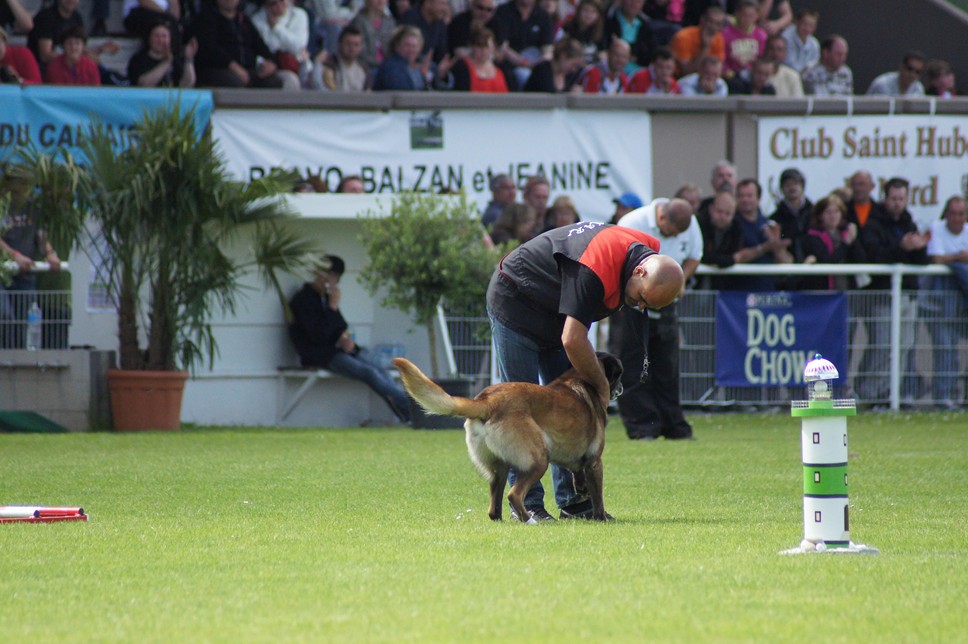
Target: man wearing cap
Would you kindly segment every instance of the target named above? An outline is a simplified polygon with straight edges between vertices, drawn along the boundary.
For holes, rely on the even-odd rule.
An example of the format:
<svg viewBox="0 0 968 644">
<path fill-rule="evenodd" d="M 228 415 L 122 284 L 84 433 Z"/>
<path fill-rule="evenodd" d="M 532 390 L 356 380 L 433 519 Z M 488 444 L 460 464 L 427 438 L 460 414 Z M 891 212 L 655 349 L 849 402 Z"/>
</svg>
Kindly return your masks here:
<svg viewBox="0 0 968 644">
<path fill-rule="evenodd" d="M 364 382 L 386 402 L 396 416 L 404 423 L 409 422 L 410 418 L 408 397 L 402 387 L 395 382 L 383 368 L 372 361 L 366 349 L 357 345 L 351 335 L 347 332 L 348 326 L 339 309 L 341 298 L 339 282 L 345 269 L 345 263 L 340 257 L 333 255 L 323 255 L 315 271 L 313 282 L 306 282 L 289 303 L 291 315 L 289 335 L 300 358 L 302 366 L 324 368 L 348 378 Z"/>
<path fill-rule="evenodd" d="M 660 437 L 671 439 L 689 439 L 693 437 L 692 427 L 684 417 L 679 396 L 679 332 L 676 306 L 674 302 L 660 311 L 651 309 L 643 312 L 624 310 L 613 316 L 611 323 L 624 368 L 622 380 L 623 392 L 617 402 L 628 437 L 633 440 L 654 440 Z M 682 266 L 685 281 L 692 276 L 701 262 L 703 250 L 703 236 L 689 203 L 681 198 L 655 200 L 648 206 L 632 211 L 622 219 L 620 225 L 650 234 L 660 241 L 662 253 L 670 257 Z"/>
<path fill-rule="evenodd" d="M 616 205 L 614 213 L 610 221 L 613 224 L 617 224 L 622 217 L 634 210 L 642 207 L 643 203 L 639 196 L 631 192 L 627 192 L 622 194 L 619 198 L 612 200 Z"/>
<path fill-rule="evenodd" d="M 571 367 L 597 392 L 603 417 L 609 400 L 609 387 L 587 334 L 592 322 L 603 319 L 624 306 L 640 310 L 664 308 L 677 298 L 683 286 L 683 271 L 674 259 L 657 253 L 661 244 L 654 237 L 636 230 L 595 222 L 583 222 L 550 230 L 521 245 L 502 259 L 491 279 L 486 299 L 501 382 L 550 382 Z M 556 502 L 561 510 L 560 519 L 591 517 L 591 501 L 577 492 L 572 474 L 565 469 L 552 466 Z M 544 490 L 539 480 L 527 493 L 524 504 L 536 521 L 554 520 L 544 507 Z M 512 470 L 509 480 L 512 484 L 517 474 Z"/>
<path fill-rule="evenodd" d="M 780 225 L 781 239 L 790 239 L 789 250 L 795 262 L 800 263 L 805 259 L 801 244 L 801 236 L 806 234 L 811 215 L 813 204 L 805 195 L 805 178 L 797 168 L 787 168 L 781 172 L 779 182 L 781 192 L 783 196 L 777 205 L 777 209 L 770 215 L 770 219 Z"/>
</svg>

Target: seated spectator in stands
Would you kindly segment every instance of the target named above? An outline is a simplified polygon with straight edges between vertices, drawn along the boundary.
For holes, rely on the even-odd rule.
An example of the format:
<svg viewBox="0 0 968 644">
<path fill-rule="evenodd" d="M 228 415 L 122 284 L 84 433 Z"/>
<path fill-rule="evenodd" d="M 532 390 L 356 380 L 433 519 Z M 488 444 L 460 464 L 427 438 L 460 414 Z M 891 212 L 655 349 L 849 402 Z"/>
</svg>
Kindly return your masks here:
<svg viewBox="0 0 968 644">
<path fill-rule="evenodd" d="M 628 89 L 628 79 L 624 70 L 630 59 L 631 51 L 629 44 L 625 41 L 620 39 L 614 39 L 608 49 L 606 62 L 599 61 L 590 65 L 584 69 L 579 81 L 585 93 L 613 95 L 626 93 Z"/>
<path fill-rule="evenodd" d="M 491 240 L 496 244 L 506 243 L 513 240 L 523 244 L 541 232 L 541 220 L 533 208 L 525 203 L 513 203 L 504 208 L 492 227 L 490 234 Z"/>
<path fill-rule="evenodd" d="M 782 37 L 786 45 L 786 57 L 782 62 L 795 70 L 799 73 L 819 62 L 820 56 L 820 44 L 815 35 L 819 17 L 819 12 L 809 8 L 801 8 L 797 13 L 796 22 L 785 29 L 782 33 Z"/>
<path fill-rule="evenodd" d="M 372 72 L 393 53 L 388 43 L 395 31 L 397 24 L 393 16 L 387 13 L 387 0 L 364 0 L 363 7 L 350 23 L 361 31 L 363 38 L 363 50 L 361 56 L 361 62 Z"/>
<path fill-rule="evenodd" d="M 552 59 L 543 61 L 534 66 L 524 86 L 523 91 L 528 92 L 536 92 L 559 93 L 574 91 L 582 91 L 581 85 L 576 84 L 582 68 L 582 49 L 580 44 L 566 36 L 554 44 Z"/>
<path fill-rule="evenodd" d="M 755 60 L 748 71 L 735 75 L 728 83 L 728 90 L 730 95 L 765 95 L 772 96 L 776 95 L 776 91 L 771 82 L 775 69 L 775 65 L 772 59 L 762 55 Z"/>
<path fill-rule="evenodd" d="M 759 0 L 759 16 L 758 25 L 770 36 L 778 35 L 794 22 L 794 13 L 789 0 Z"/>
<path fill-rule="evenodd" d="M 0 83 L 7 84 L 16 84 L 27 85 L 38 84 L 42 82 L 40 70 L 33 55 L 27 47 L 13 45 L 9 45 L 7 31 L 0 26 Z"/>
<path fill-rule="evenodd" d="M 650 64 L 656 45 L 655 40 L 648 17 L 643 13 L 643 9 L 645 0 L 617 0 L 606 14 L 605 30 L 610 40 L 614 38 L 621 38 L 629 42 L 632 52 L 632 59 L 624 71 L 630 76 L 640 69 Z"/>
<path fill-rule="evenodd" d="M 517 188 L 513 179 L 508 174 L 499 174 L 492 177 L 490 181 L 490 189 L 493 197 L 486 207 L 481 219 L 482 224 L 486 230 L 490 230 L 493 224 L 505 207 L 515 202 L 517 192 Z"/>
<path fill-rule="evenodd" d="M 634 210 L 642 207 L 643 203 L 641 199 L 637 194 L 631 192 L 627 192 L 622 194 L 619 198 L 613 200 L 615 207 L 613 214 L 609 221 L 612 224 L 618 224 L 622 217 Z"/>
<path fill-rule="evenodd" d="M 509 89 L 502 71 L 494 62 L 495 48 L 494 33 L 485 27 L 476 27 L 470 37 L 471 51 L 468 56 L 457 60 L 454 64 L 452 69 L 454 85 L 452 89 L 460 91 L 495 93 L 507 93 Z"/>
<path fill-rule="evenodd" d="M 739 0 L 734 11 L 734 23 L 728 23 L 723 29 L 722 34 L 724 41 L 726 56 L 723 68 L 723 76 L 728 79 L 744 70 L 748 70 L 754 60 L 765 53 L 767 34 L 757 23 L 759 14 L 759 8 L 757 0 Z"/>
<path fill-rule="evenodd" d="M 629 80 L 629 93 L 643 93 L 649 95 L 680 95 L 680 88 L 674 76 L 675 66 L 675 61 L 671 51 L 666 47 L 657 47 L 654 53 L 652 61 L 649 66 L 638 70 Z"/>
<path fill-rule="evenodd" d="M 335 193 L 350 194 L 363 194 L 365 190 L 363 179 L 358 175 L 344 175 L 341 179 L 336 189 Z"/>
<path fill-rule="evenodd" d="M 339 33 L 339 42 L 334 54 L 323 49 L 316 57 L 311 75 L 311 86 L 316 89 L 343 92 L 358 92 L 370 90 L 372 85 L 372 76 L 360 60 L 363 44 L 363 35 L 354 25 L 348 25 Z"/>
<path fill-rule="evenodd" d="M 173 52 L 171 29 L 167 22 L 159 22 L 151 29 L 142 49 L 133 55 L 129 61 L 127 69 L 128 78 L 133 86 L 146 87 L 176 87 L 189 88 L 194 86 L 196 80 L 194 64 L 194 59 L 198 46 L 194 38 L 184 47 L 184 52 Z"/>
<path fill-rule="evenodd" d="M 336 53 L 339 35 L 350 23 L 363 7 L 363 0 L 305 0 L 299 5 L 308 11 L 313 22 L 311 26 L 311 43 L 310 50 L 314 55 L 320 53 L 324 49 L 331 53 Z M 320 40 L 322 41 L 322 49 L 317 48 Z"/>
<path fill-rule="evenodd" d="M 777 96 L 784 97 L 804 97 L 804 92 L 800 74 L 792 68 L 783 62 L 787 53 L 787 44 L 782 36 L 771 36 L 767 42 L 766 56 L 774 62 L 775 71 L 769 82 L 774 88 Z"/>
<path fill-rule="evenodd" d="M 422 34 L 418 28 L 411 25 L 402 25 L 396 29 L 388 44 L 389 51 L 393 53 L 379 67 L 374 78 L 373 87 L 374 91 L 424 91 L 431 89 L 420 63 L 420 54 L 422 47 Z M 443 87 L 450 75 L 450 62 L 448 57 L 436 69 L 434 80 L 435 85 Z"/>
<path fill-rule="evenodd" d="M 673 37 L 682 27 L 684 0 L 646 0 L 642 12 L 649 18 L 655 41 L 657 46 L 668 46 Z"/>
<path fill-rule="evenodd" d="M 315 271 L 313 281 L 305 283 L 289 302 L 292 319 L 289 325 L 289 336 L 304 367 L 324 368 L 338 375 L 364 382 L 383 399 L 401 422 L 409 422 L 409 400 L 405 392 L 364 348 L 358 345 L 347 331 L 348 325 L 340 310 L 342 296 L 339 284 L 345 269 L 345 262 L 336 255 L 324 255 Z"/>
<path fill-rule="evenodd" d="M 968 334 L 965 312 L 968 308 L 968 228 L 965 224 L 968 219 L 968 205 L 964 197 L 955 195 L 949 198 L 945 204 L 941 218 L 931 224 L 927 253 L 932 263 L 946 265 L 952 269 L 952 276 L 926 276 L 924 287 L 919 293 L 919 309 L 922 317 L 926 322 L 932 342 L 933 369 L 932 386 L 932 398 L 937 406 L 948 409 L 957 409 L 957 377 L 961 372 L 958 347 L 960 340 Z"/>
<path fill-rule="evenodd" d="M 502 53 L 506 76 L 510 76 L 513 70 L 515 87 L 524 87 L 534 67 L 553 58 L 554 31 L 550 16 L 537 5 L 537 0 L 511 0 L 503 4 L 499 5 L 488 27 L 494 31 L 499 49 Z"/>
<path fill-rule="evenodd" d="M 33 28 L 33 18 L 30 13 L 24 6 L 21 0 L 0 0 L 0 28 L 6 29 L 10 33 L 25 34 L 30 32 Z"/>
<path fill-rule="evenodd" d="M 702 201 L 701 191 L 698 185 L 691 182 L 687 182 L 678 188 L 673 198 L 684 199 L 691 207 L 691 212 L 694 214 L 698 212 Z"/>
<path fill-rule="evenodd" d="M 722 77 L 723 62 L 714 56 L 705 56 L 700 62 L 699 72 L 687 75 L 678 80 L 681 95 L 694 96 L 728 96 L 728 87 L 726 82 Z"/>
<path fill-rule="evenodd" d="M 806 232 L 801 243 L 804 255 L 803 263 L 808 264 L 851 263 L 862 263 L 867 259 L 863 248 L 858 239 L 858 230 L 857 225 L 846 220 L 846 206 L 839 196 L 832 194 L 821 199 L 814 205 Z M 801 287 L 810 290 L 844 290 L 857 287 L 854 278 L 846 275 L 812 275 L 802 278 Z"/>
<path fill-rule="evenodd" d="M 100 73 L 95 62 L 84 54 L 87 37 L 86 31 L 80 26 L 69 29 L 63 36 L 63 53 L 50 60 L 44 74 L 44 82 L 48 84 L 62 85 L 97 86 L 101 84 Z"/>
<path fill-rule="evenodd" d="M 195 61 L 197 85 L 204 87 L 247 87 L 289 89 L 299 89 L 299 81 L 296 75 L 288 71 L 280 71 L 273 59 L 273 55 L 247 16 L 239 10 L 240 0 L 215 0 L 214 3 L 204 5 L 193 25 L 193 30 L 199 45 Z"/>
<path fill-rule="evenodd" d="M 539 221 L 539 229 L 548 216 L 548 204 L 550 196 L 550 182 L 545 176 L 539 175 L 535 175 L 528 178 L 522 192 L 522 196 L 523 202 L 533 208 Z"/>
<path fill-rule="evenodd" d="M 556 40 L 561 31 L 565 17 L 561 12 L 561 5 L 558 0 L 538 0 L 538 6 L 544 10 L 548 14 L 552 27 L 552 32 Z"/>
<path fill-rule="evenodd" d="M 404 13 L 400 18 L 399 23 L 412 25 L 419 28 L 423 36 L 424 42 L 420 57 L 427 62 L 431 61 L 439 65 L 445 56 L 450 55 L 447 40 L 447 26 L 444 20 L 450 14 L 449 0 L 423 0 L 421 2 Z"/>
<path fill-rule="evenodd" d="M 586 66 L 602 62 L 608 49 L 608 38 L 605 32 L 605 17 L 604 10 L 598 0 L 581 0 L 571 18 L 565 22 L 562 28 L 562 35 L 570 37 L 581 44 L 584 52 L 583 60 Z"/>
<path fill-rule="evenodd" d="M 954 74 L 949 63 L 943 60 L 934 59 L 927 62 L 925 66 L 924 81 L 926 95 L 941 98 L 953 98 L 956 94 L 956 87 Z"/>
<path fill-rule="evenodd" d="M 56 54 L 55 47 L 62 46 L 66 32 L 75 27 L 84 27 L 83 19 L 77 8 L 80 0 L 55 0 L 54 3 L 39 11 L 33 18 L 34 25 L 28 36 L 27 46 L 33 54 L 42 72 Z M 119 46 L 113 40 L 107 40 L 93 49 L 86 49 L 84 54 L 96 64 L 101 53 L 113 54 L 119 50 Z"/>
<path fill-rule="evenodd" d="M 580 217 L 576 207 L 570 196 L 563 195 L 556 198 L 549 209 L 544 222 L 543 232 L 556 228 L 573 224 L 580 222 Z"/>
<path fill-rule="evenodd" d="M 701 200 L 695 214 L 700 215 L 704 215 L 707 211 L 716 195 L 720 192 L 727 191 L 735 196 L 735 190 L 738 179 L 738 171 L 736 166 L 727 160 L 722 159 L 715 164 L 710 176 L 710 185 L 712 188 L 712 195 Z"/>
<path fill-rule="evenodd" d="M 279 69 L 289 71 L 297 75 L 301 85 L 308 84 L 309 73 L 312 67 L 309 51 L 310 28 L 308 14 L 300 7 L 291 5 L 289 0 L 263 0 L 262 7 L 251 16 L 252 22 L 269 49 L 274 54 L 273 58 Z"/>
<path fill-rule="evenodd" d="M 670 43 L 669 47 L 676 59 L 678 77 L 698 72 L 700 60 L 705 56 L 714 56 L 725 62 L 725 43 L 721 33 L 726 23 L 726 13 L 720 5 L 711 4 L 704 11 L 698 25 L 681 28 L 675 35 Z"/>
<path fill-rule="evenodd" d="M 886 72 L 876 77 L 872 82 L 867 91 L 867 95 L 899 96 L 916 97 L 925 95 L 925 90 L 919 78 L 924 71 L 926 60 L 925 55 L 919 51 L 911 50 L 904 54 L 900 67 L 897 71 Z"/>
<path fill-rule="evenodd" d="M 780 226 L 765 216 L 759 206 L 762 193 L 761 185 L 754 179 L 749 178 L 738 182 L 736 188 L 736 210 L 743 237 L 743 249 L 750 252 L 750 257 L 744 261 L 749 263 L 770 264 L 792 263 L 794 258 L 790 251 L 791 239 L 782 239 Z M 776 282 L 773 276 L 748 276 L 747 285 L 750 290 L 774 290 Z"/>
<path fill-rule="evenodd" d="M 180 51 L 182 42 L 181 0 L 125 0 L 123 7 L 124 17 L 123 24 L 126 31 L 130 34 L 144 41 L 148 40 L 149 34 L 157 23 L 163 23 L 168 25 L 171 36 L 171 46 L 173 51 Z"/>
<path fill-rule="evenodd" d="M 803 87 L 805 94 L 817 96 L 836 96 L 853 94 L 853 76 L 852 71 L 846 63 L 848 52 L 848 42 L 840 35 L 830 35 L 821 44 L 821 53 L 819 62 L 809 67 L 802 72 Z"/>
<path fill-rule="evenodd" d="M 461 58 L 470 54 L 470 34 L 476 28 L 487 27 L 495 12 L 497 5 L 496 0 L 470 0 L 467 10 L 457 14 L 450 22 L 447 27 L 447 38 L 449 53 L 456 58 Z"/>
<path fill-rule="evenodd" d="M 805 256 L 802 251 L 801 240 L 806 231 L 813 212 L 813 205 L 805 195 L 805 179 L 800 171 L 794 168 L 787 168 L 780 173 L 779 185 L 782 197 L 775 211 L 770 215 L 770 219 L 778 224 L 783 239 L 789 240 L 791 245 L 790 250 L 798 263 L 803 261 Z"/>
</svg>

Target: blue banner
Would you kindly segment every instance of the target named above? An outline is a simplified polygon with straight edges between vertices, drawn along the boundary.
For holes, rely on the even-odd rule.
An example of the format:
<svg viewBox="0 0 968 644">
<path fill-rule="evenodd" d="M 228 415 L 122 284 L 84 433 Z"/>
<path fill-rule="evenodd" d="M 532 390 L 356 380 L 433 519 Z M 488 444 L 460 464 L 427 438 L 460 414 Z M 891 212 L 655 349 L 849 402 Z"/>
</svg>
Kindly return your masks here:
<svg viewBox="0 0 968 644">
<path fill-rule="evenodd" d="M 146 112 L 179 103 L 184 111 L 194 108 L 199 131 L 208 127 L 214 105 L 211 92 L 202 90 L 168 90 L 164 89 L 37 86 L 20 87 L 0 85 L 0 161 L 13 159 L 18 148 L 31 146 L 44 153 L 51 153 L 61 146 L 66 146 L 72 154 L 78 155 L 77 144 L 89 131 L 93 120 L 98 119 L 115 135 L 119 149 L 127 146 L 135 123 Z"/>
<path fill-rule="evenodd" d="M 847 338 L 847 301 L 845 293 L 754 292 L 719 292 L 716 301 L 716 345 L 715 368 L 716 384 L 722 386 L 785 386 L 802 384 L 804 366 L 818 353 L 833 363 L 841 374 L 837 384 L 844 384 L 848 365 Z"/>
</svg>

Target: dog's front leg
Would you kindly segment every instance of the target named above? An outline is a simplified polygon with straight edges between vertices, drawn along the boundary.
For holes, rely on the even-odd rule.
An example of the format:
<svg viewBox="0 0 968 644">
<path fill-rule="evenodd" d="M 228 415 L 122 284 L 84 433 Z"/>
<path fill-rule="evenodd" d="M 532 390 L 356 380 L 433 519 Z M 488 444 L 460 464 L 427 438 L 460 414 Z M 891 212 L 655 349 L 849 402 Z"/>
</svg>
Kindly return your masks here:
<svg viewBox="0 0 968 644">
<path fill-rule="evenodd" d="M 607 517 L 604 506 L 603 497 L 603 469 L 601 455 L 585 465 L 584 470 L 585 478 L 588 489 L 588 493 L 592 504 L 592 519 L 602 521 L 606 521 Z"/>
</svg>

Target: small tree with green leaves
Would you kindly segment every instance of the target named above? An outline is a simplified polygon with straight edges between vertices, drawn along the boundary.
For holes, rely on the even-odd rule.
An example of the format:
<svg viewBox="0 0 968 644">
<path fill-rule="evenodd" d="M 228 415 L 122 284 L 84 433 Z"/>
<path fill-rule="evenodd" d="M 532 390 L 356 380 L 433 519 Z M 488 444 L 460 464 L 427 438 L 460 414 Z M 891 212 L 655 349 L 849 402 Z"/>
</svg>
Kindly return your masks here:
<svg viewBox="0 0 968 644">
<path fill-rule="evenodd" d="M 503 251 L 487 247 L 484 242 L 485 232 L 473 206 L 469 204 L 464 196 L 454 197 L 405 192 L 395 195 L 389 214 L 369 211 L 363 215 L 361 241 L 370 260 L 361 273 L 360 280 L 370 295 L 383 294 L 381 305 L 395 308 L 411 315 L 415 322 L 425 326 L 428 332 L 433 377 L 439 376 L 435 320 L 438 304 L 459 308 L 476 307 L 483 311 L 487 284 Z"/>
</svg>

